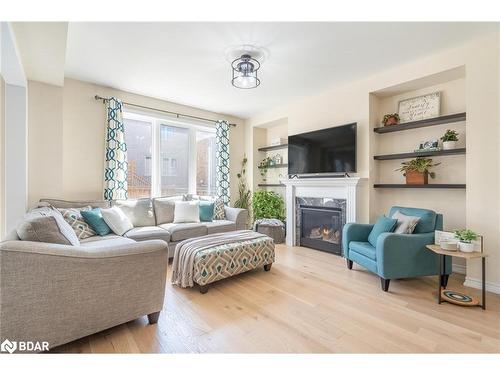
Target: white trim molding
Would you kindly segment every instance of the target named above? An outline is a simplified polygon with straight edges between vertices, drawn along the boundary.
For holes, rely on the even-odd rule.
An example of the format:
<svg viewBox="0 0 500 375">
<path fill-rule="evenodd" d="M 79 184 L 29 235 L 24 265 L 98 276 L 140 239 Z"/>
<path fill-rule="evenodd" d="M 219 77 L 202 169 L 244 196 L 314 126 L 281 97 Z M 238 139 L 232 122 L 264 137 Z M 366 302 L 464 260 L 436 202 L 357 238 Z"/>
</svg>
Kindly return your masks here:
<svg viewBox="0 0 500 375">
<path fill-rule="evenodd" d="M 467 276 L 463 285 L 467 287 L 469 287 L 477 289 L 481 289 L 482 287 L 482 283 L 480 279 L 472 278 Z M 486 281 L 486 289 L 489 293 L 490 292 L 497 294 L 500 294 L 500 283 L 495 283 Z"/>
<path fill-rule="evenodd" d="M 466 266 L 461 264 L 457 264 L 453 263 L 452 266 L 452 272 L 465 275 L 466 273 Z"/>
<path fill-rule="evenodd" d="M 307 178 L 285 179 L 281 181 L 286 187 L 285 199 L 287 218 L 286 223 L 287 227 L 286 238 L 287 245 L 292 246 L 296 246 L 296 220 L 295 216 L 296 208 L 296 197 L 310 197 L 321 198 L 346 199 L 346 223 L 355 222 L 357 215 L 357 205 L 359 198 L 358 187 L 364 179 L 356 177 L 334 178 L 336 177 L 326 177 L 324 178 Z"/>
</svg>

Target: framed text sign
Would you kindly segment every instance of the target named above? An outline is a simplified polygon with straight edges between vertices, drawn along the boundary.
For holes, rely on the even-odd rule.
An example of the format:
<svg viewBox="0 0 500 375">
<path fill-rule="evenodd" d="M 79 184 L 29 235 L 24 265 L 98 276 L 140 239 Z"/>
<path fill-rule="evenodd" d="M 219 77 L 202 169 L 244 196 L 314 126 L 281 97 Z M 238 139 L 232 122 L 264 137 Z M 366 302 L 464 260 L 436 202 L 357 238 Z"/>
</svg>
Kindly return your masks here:
<svg viewBox="0 0 500 375">
<path fill-rule="evenodd" d="M 398 111 L 400 117 L 401 123 L 416 121 L 440 116 L 440 92 L 433 93 L 416 97 L 399 101 Z"/>
</svg>

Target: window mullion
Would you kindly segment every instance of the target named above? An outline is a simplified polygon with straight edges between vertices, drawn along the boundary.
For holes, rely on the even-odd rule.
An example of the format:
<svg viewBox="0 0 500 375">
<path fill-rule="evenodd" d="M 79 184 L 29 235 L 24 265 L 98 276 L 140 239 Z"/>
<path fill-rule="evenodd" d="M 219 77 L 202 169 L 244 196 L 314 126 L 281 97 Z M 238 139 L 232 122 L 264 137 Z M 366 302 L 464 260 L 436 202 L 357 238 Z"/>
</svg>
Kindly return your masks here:
<svg viewBox="0 0 500 375">
<path fill-rule="evenodd" d="M 152 189 L 151 193 L 153 197 L 157 197 L 161 195 L 161 160 L 160 149 L 161 151 L 160 142 L 160 123 L 158 120 L 154 120 L 152 126 L 153 124 L 152 145 L 152 182 L 151 180 Z"/>
<path fill-rule="evenodd" d="M 188 192 L 191 194 L 197 194 L 197 183 L 196 179 L 197 167 L 197 163 L 196 140 L 196 131 L 193 127 L 189 127 L 189 153 L 188 176 Z"/>
</svg>

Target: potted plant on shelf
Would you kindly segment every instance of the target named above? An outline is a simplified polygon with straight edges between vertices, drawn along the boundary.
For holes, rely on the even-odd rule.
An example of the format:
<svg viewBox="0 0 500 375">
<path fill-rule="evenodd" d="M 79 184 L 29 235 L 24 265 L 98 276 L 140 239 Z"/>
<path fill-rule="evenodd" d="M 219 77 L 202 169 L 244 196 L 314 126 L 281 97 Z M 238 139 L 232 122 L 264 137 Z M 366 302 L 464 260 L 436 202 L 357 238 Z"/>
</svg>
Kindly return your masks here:
<svg viewBox="0 0 500 375">
<path fill-rule="evenodd" d="M 263 182 L 266 182 L 266 178 L 268 169 L 273 163 L 274 162 L 272 158 L 271 157 L 267 157 L 261 161 L 258 166 Z"/>
<path fill-rule="evenodd" d="M 441 139 L 443 143 L 443 150 L 448 150 L 455 149 L 458 141 L 458 133 L 457 131 L 448 129 L 445 133 L 441 138 Z"/>
<path fill-rule="evenodd" d="M 402 162 L 400 168 L 396 169 L 396 171 L 402 171 L 404 176 L 406 177 L 406 184 L 411 185 L 423 185 L 428 184 L 428 176 L 435 178 L 435 173 L 430 171 L 431 167 L 432 168 L 442 163 L 433 163 L 432 159 L 428 158 L 423 158 L 417 157 L 417 158 L 406 162 Z"/>
<path fill-rule="evenodd" d="M 454 233 L 455 237 L 459 240 L 459 250 L 465 252 L 473 252 L 474 250 L 474 245 L 472 241 L 476 240 L 478 236 L 474 231 L 467 229 L 463 229 L 461 230 L 455 230 Z"/>
<path fill-rule="evenodd" d="M 395 114 L 388 114 L 384 115 L 382 122 L 384 126 L 396 125 L 399 124 L 400 120 L 399 114 L 397 113 L 393 113 Z"/>
</svg>

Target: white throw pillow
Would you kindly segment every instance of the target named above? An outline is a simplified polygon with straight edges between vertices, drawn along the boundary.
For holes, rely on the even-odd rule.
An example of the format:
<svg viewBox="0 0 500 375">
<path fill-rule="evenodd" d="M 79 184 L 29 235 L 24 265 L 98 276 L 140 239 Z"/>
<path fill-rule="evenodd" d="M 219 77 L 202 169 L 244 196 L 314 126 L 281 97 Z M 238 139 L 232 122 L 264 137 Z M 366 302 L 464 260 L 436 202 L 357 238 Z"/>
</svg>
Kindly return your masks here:
<svg viewBox="0 0 500 375">
<path fill-rule="evenodd" d="M 397 219 L 397 224 L 395 229 L 393 233 L 404 234 L 411 234 L 414 230 L 420 219 L 420 217 L 410 216 L 402 214 L 400 211 L 396 211 L 392 216 L 392 219 Z"/>
<path fill-rule="evenodd" d="M 174 223 L 195 223 L 200 222 L 199 215 L 199 201 L 175 201 L 174 218 Z"/>
<path fill-rule="evenodd" d="M 114 233 L 121 236 L 134 227 L 130 220 L 119 207 L 115 206 L 108 209 L 101 209 L 101 213 L 104 220 Z"/>
</svg>

